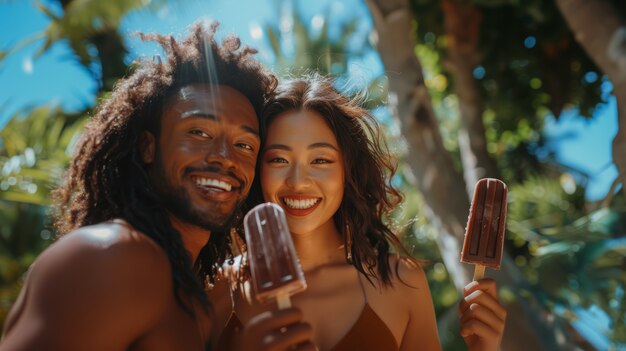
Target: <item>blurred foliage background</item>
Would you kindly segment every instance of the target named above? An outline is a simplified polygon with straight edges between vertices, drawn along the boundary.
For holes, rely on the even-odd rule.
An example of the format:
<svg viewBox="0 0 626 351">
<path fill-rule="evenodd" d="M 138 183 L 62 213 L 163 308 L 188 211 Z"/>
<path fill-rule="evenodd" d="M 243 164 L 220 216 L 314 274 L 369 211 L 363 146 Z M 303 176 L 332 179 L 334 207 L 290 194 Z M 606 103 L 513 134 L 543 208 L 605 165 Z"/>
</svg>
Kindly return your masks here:
<svg viewBox="0 0 626 351">
<path fill-rule="evenodd" d="M 483 125 L 484 152 L 494 167 L 486 175 L 497 176 L 509 183 L 507 252 L 522 275 L 523 287 L 500 285 L 503 300 L 530 299 L 540 308 L 562 335 L 559 349 L 626 349 L 626 201 L 617 181 L 603 200 L 590 202 L 584 198 L 587 174 L 558 163 L 548 147 L 543 129 L 547 116 L 559 117 L 564 109 L 576 109 L 581 118 L 592 118 L 597 105 L 606 103 L 611 96 L 600 88 L 609 81 L 576 41 L 553 1 L 476 0 L 468 1 L 413 0 L 407 3 L 410 9 L 414 42 L 411 50 L 420 61 L 444 147 L 459 174 L 464 172 L 463 149 L 468 147 L 459 137 L 463 128 L 464 93 L 470 88 L 477 93 L 472 101 Z M 329 26 L 334 19 L 330 10 L 323 17 L 305 18 L 296 2 L 275 1 L 276 19 L 261 26 L 272 53 L 268 63 L 281 77 L 315 70 L 335 76 L 340 88 L 352 94 L 365 89 L 365 103 L 382 122 L 389 144 L 402 160 L 393 183 L 404 192 L 406 200 L 394 215 L 401 237 L 414 256 L 428 261 L 427 270 L 439 323 L 440 336 L 445 350 L 463 350 L 465 346 L 458 334 L 456 307 L 460 295 L 436 241 L 440 232 L 415 181 L 414 168 L 407 161 L 415 151 L 403 140 L 403 129 L 388 108 L 389 83 L 384 73 L 356 83 L 350 75 L 350 62 L 367 59 L 377 49 L 372 36 L 357 29 L 362 18 L 351 18 L 340 23 L 339 35 L 329 35 Z M 84 110 L 68 112 L 52 103 L 17 111 L 0 131 L 0 327 L 19 291 L 25 271 L 40 252 L 56 238 L 48 220 L 49 192 L 60 180 L 70 158 L 73 145 L 95 106 L 86 106 Z M 64 11 L 51 11 L 45 3 L 38 3 L 39 10 L 50 18 L 50 26 L 33 38 L 27 38 L 10 48 L 1 48 L 1 60 L 43 38 L 38 55 L 42 55 L 59 42 L 69 43 L 74 56 L 66 63 L 83 66 L 97 85 L 96 97 L 104 98 L 117 80 L 133 69 L 127 59 L 129 48 L 119 25 L 125 16 L 137 10 L 158 11 L 168 1 L 109 0 L 54 0 Z M 462 25 L 454 26 L 454 6 L 464 9 Z M 626 15 L 624 1 L 609 2 L 620 17 Z M 547 350 L 552 335 L 539 338 Z M 512 340 L 523 348 L 525 340 Z M 477 15 L 477 25 L 469 20 Z"/>
</svg>

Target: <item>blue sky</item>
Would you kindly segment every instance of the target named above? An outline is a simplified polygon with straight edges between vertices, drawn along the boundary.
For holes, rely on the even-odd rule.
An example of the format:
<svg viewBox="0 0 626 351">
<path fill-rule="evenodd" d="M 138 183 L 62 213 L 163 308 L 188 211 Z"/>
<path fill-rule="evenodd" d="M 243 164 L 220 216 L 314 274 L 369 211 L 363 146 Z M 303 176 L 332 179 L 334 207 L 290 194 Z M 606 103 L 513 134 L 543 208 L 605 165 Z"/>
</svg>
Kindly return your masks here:
<svg viewBox="0 0 626 351">
<path fill-rule="evenodd" d="M 612 142 L 617 132 L 617 109 L 615 97 L 610 96 L 607 103 L 597 107 L 592 120 L 580 119 L 575 110 L 565 111 L 557 122 L 553 117 L 546 118 L 545 131 L 547 136 L 552 139 L 560 162 L 573 168 L 584 171 L 590 176 L 586 195 L 588 199 L 595 200 L 603 198 L 607 193 L 611 184 L 618 174 L 617 170 L 612 160 Z"/>
<path fill-rule="evenodd" d="M 55 103 L 72 110 L 93 104 L 95 86 L 89 74 L 77 63 L 71 63 L 72 52 L 65 44 L 57 44 L 46 54 L 34 60 L 33 56 L 41 42 L 28 46 L 0 64 L 0 126 L 4 125 L 14 112 L 45 103 Z M 266 23 L 276 21 L 279 7 L 277 0 L 246 0 L 238 1 L 210 0 L 181 1 L 171 1 L 157 12 L 145 10 L 137 11 L 126 17 L 122 25 L 123 32 L 130 33 L 137 31 L 184 34 L 186 26 L 199 19 L 221 21 L 219 36 L 234 32 L 241 37 L 243 42 L 260 49 L 259 58 L 271 66 L 272 57 L 260 27 Z M 575 111 L 567 111 L 558 122 L 551 118 L 547 118 L 545 131 L 554 141 L 550 144 L 555 150 L 559 161 L 574 168 L 582 170 L 590 175 L 586 197 L 591 200 L 602 199 L 618 173 L 611 161 L 611 142 L 617 130 L 616 102 L 611 98 L 607 104 L 598 107 L 594 118 L 586 121 L 578 118 Z M 0 50 L 6 50 L 24 38 L 33 35 L 45 29 L 49 21 L 35 6 L 31 0 L 0 2 L 0 22 L 6 30 L 0 31 Z M 361 18 L 362 31 L 371 28 L 369 13 L 363 1 L 357 0 L 336 1 L 319 0 L 315 1 L 301 1 L 297 6 L 314 24 L 317 16 L 330 13 L 331 32 L 339 30 L 334 24 L 346 18 Z M 380 73 L 382 67 L 377 55 L 372 55 L 365 60 L 350 67 L 357 80 L 364 80 L 363 75 Z M 127 40 L 131 51 L 129 60 L 141 55 L 151 55 L 156 53 L 156 47 L 129 36 Z M 52 4 L 44 0 L 43 4 Z"/>
</svg>

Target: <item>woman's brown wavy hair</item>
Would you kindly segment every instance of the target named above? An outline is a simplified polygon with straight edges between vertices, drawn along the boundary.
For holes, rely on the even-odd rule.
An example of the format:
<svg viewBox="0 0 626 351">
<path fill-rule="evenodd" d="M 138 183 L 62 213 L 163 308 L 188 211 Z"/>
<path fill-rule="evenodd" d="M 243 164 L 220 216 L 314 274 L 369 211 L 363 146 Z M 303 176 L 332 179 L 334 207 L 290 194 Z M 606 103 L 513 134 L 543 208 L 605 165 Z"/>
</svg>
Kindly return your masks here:
<svg viewBox="0 0 626 351">
<path fill-rule="evenodd" d="M 267 135 L 267 130 L 276 116 L 289 111 L 315 111 L 322 116 L 336 137 L 344 161 L 345 181 L 345 191 L 340 207 L 333 219 L 342 236 L 346 253 L 350 250 L 352 257 L 351 263 L 368 278 L 373 277 L 379 280 L 384 286 L 390 286 L 393 272 L 397 273 L 397 265 L 392 272 L 389 258 L 391 245 L 405 257 L 410 257 L 387 221 L 391 212 L 403 199 L 402 194 L 391 185 L 390 181 L 396 171 L 397 165 L 395 158 L 390 154 L 378 124 L 375 119 L 366 109 L 362 108 L 358 98 L 351 99 L 337 90 L 332 84 L 332 80 L 316 74 L 281 82 L 276 90 L 275 94 L 267 103 L 263 112 L 262 129 L 262 136 Z"/>
<path fill-rule="evenodd" d="M 172 268 L 174 290 L 177 301 L 189 311 L 179 295 L 181 290 L 197 298 L 209 307 L 203 284 L 206 280 L 213 281 L 217 269 L 230 254 L 230 236 L 225 233 L 212 233 L 210 240 L 202 250 L 194 267 L 178 233 L 171 225 L 165 206 L 154 192 L 138 148 L 140 137 L 146 131 L 152 132 L 158 139 L 164 102 L 184 86 L 196 83 L 228 85 L 248 97 L 259 117 L 265 101 L 277 85 L 276 78 L 265 70 L 251 55 L 257 52 L 252 48 L 242 47 L 238 37 L 230 36 L 219 45 L 214 37 L 218 24 L 213 22 L 208 29 L 196 22 L 187 37 L 180 42 L 170 35 L 140 34 L 141 40 L 157 42 L 164 49 L 165 61 L 158 58 L 138 62 L 133 73 L 117 83 L 109 98 L 103 101 L 86 127 L 78 144 L 63 184 L 54 191 L 54 221 L 56 229 L 62 235 L 78 228 L 122 217 L 134 227 L 157 242 L 168 255 Z"/>
</svg>

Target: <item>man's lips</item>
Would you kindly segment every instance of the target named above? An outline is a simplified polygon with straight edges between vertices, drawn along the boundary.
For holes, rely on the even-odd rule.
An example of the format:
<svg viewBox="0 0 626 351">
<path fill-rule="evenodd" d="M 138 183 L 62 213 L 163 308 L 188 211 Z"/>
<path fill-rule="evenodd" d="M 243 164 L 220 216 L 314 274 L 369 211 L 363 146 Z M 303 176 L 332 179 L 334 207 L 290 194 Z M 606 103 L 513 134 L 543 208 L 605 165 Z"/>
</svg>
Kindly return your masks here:
<svg viewBox="0 0 626 351">
<path fill-rule="evenodd" d="M 214 165 L 208 165 L 210 166 L 198 167 L 186 167 L 183 172 L 183 177 L 189 177 L 194 180 L 201 180 L 205 182 L 198 185 L 220 187 L 219 183 L 222 182 L 228 184 L 233 188 L 244 188 L 245 181 L 241 175 L 236 173 L 232 170 L 227 170 Z"/>
<path fill-rule="evenodd" d="M 191 180 L 198 186 L 202 187 L 213 188 L 225 191 L 231 191 L 232 189 L 238 187 L 233 185 L 233 181 L 229 179 L 224 179 L 223 177 L 207 176 L 201 176 L 195 175 L 191 176 Z"/>
<path fill-rule="evenodd" d="M 192 174 L 189 178 L 202 195 L 203 198 L 213 201 L 221 202 L 230 200 L 240 192 L 242 188 L 241 183 L 235 179 L 221 175 L 210 174 Z"/>
</svg>

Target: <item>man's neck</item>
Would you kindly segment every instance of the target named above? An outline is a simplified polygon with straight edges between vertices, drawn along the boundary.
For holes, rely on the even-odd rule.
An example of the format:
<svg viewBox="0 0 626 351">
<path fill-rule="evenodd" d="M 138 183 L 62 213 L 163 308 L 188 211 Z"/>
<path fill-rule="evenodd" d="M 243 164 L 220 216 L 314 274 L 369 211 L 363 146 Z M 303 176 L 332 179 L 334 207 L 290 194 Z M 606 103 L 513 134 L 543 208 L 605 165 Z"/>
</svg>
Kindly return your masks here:
<svg viewBox="0 0 626 351">
<path fill-rule="evenodd" d="M 170 213 L 169 215 L 172 226 L 180 233 L 183 244 L 191 259 L 192 264 L 194 264 L 201 250 L 208 242 L 211 235 L 210 231 L 188 223 L 181 220 L 177 217 Z"/>
</svg>

